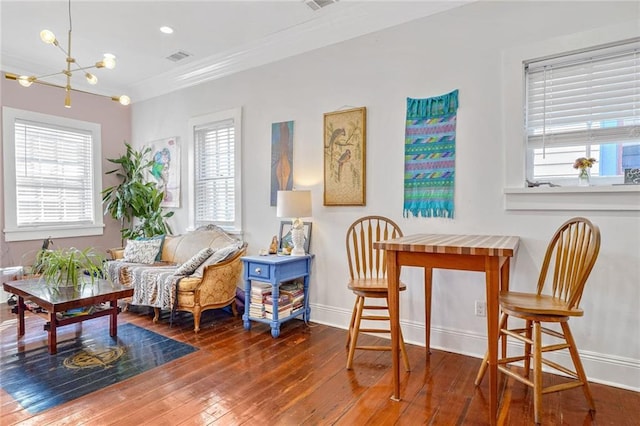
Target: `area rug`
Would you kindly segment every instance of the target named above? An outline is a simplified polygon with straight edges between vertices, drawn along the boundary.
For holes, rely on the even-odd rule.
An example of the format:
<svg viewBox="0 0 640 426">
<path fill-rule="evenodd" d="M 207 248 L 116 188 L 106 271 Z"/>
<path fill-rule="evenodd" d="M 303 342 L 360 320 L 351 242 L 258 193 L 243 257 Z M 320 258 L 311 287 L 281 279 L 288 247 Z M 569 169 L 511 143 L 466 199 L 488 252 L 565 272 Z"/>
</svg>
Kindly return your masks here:
<svg viewBox="0 0 640 426">
<path fill-rule="evenodd" d="M 50 356 L 45 347 L 4 355 L 0 360 L 0 386 L 24 407 L 30 413 L 34 414 L 129 378 L 196 351 L 195 347 L 174 340 L 129 323 L 119 325 L 117 338 L 110 338 L 108 330 L 108 326 L 104 328 L 87 330 L 78 337 L 58 342 L 58 353 Z"/>
</svg>

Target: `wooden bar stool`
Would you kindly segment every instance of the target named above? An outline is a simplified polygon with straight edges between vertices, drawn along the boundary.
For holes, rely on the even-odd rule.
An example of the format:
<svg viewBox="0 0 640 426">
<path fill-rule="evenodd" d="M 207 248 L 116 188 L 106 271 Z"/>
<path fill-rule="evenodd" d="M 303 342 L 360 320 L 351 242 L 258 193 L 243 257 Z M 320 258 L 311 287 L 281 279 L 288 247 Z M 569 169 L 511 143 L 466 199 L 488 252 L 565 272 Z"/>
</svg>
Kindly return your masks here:
<svg viewBox="0 0 640 426">
<path fill-rule="evenodd" d="M 595 405 L 576 345 L 568 324 L 569 318 L 583 315 L 583 310 L 578 307 L 585 284 L 598 256 L 600 245 L 600 230 L 587 219 L 577 217 L 566 221 L 555 233 L 548 246 L 539 276 L 536 293 L 523 293 L 510 291 L 500 292 L 500 307 L 502 312 L 499 325 L 499 334 L 501 338 L 512 337 L 524 343 L 524 354 L 508 358 L 503 351 L 502 358 L 498 360 L 498 370 L 534 389 L 534 413 L 535 423 L 541 424 L 542 394 L 556 392 L 578 387 L 582 387 L 590 410 L 595 411 Z M 546 387 L 542 386 L 542 364 L 557 370 L 570 378 L 562 383 Z M 546 352 L 568 349 L 573 363 L 573 370 L 543 357 Z M 526 321 L 524 328 L 508 329 L 507 322 L 509 315 Z M 486 371 L 488 355 L 486 353 L 474 384 L 480 385 Z M 524 368 L 521 375 L 518 369 L 507 368 L 509 363 L 524 361 Z M 542 323 L 555 323 L 560 325 L 559 330 L 542 327 Z M 554 337 L 555 342 L 542 342 L 542 334 Z M 529 378 L 531 363 L 533 361 L 533 379 Z M 548 294 L 543 294 L 545 284 L 549 284 Z"/>
<path fill-rule="evenodd" d="M 356 349 L 361 350 L 390 351 L 392 345 L 382 346 L 357 346 L 359 332 L 370 333 L 390 334 L 390 328 L 361 328 L 361 320 L 376 321 L 389 321 L 387 293 L 388 285 L 386 275 L 386 256 L 384 250 L 373 249 L 373 242 L 400 237 L 403 235 L 398 225 L 391 220 L 381 216 L 366 216 L 357 220 L 349 227 L 346 237 L 346 245 L 350 275 L 348 287 L 356 296 L 347 338 L 348 355 L 347 364 L 347 369 L 352 369 L 354 355 Z M 400 347 L 405 370 L 410 371 L 409 362 L 401 332 L 400 335 Z M 370 304 L 366 303 L 366 298 L 377 299 L 384 299 L 385 304 Z M 400 291 L 406 290 L 405 283 L 400 283 Z"/>
</svg>

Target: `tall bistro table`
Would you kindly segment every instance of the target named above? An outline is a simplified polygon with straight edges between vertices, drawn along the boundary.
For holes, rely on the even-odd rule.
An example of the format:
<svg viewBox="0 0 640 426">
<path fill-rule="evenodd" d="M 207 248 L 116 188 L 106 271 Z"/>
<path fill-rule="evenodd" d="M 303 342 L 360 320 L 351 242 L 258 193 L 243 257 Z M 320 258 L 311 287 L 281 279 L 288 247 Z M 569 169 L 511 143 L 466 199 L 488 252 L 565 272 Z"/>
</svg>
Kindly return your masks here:
<svg viewBox="0 0 640 426">
<path fill-rule="evenodd" d="M 25 334 L 25 322 L 24 315 L 26 307 L 25 300 L 29 300 L 47 310 L 49 322 L 44 326 L 48 333 L 48 350 L 51 355 L 57 353 L 57 328 L 66 325 L 76 323 L 95 318 L 110 315 L 110 336 L 117 337 L 117 315 L 119 311 L 116 300 L 133 296 L 133 287 L 127 287 L 102 279 L 97 279 L 92 283 L 88 281 L 78 289 L 67 287 L 57 287 L 49 286 L 39 278 L 4 282 L 4 291 L 18 295 L 17 313 L 18 317 L 18 339 Z M 110 307 L 81 315 L 66 318 L 57 314 L 72 309 L 87 307 L 108 302 Z"/>
<path fill-rule="evenodd" d="M 498 371 L 497 366 L 498 352 L 499 290 L 507 290 L 509 285 L 510 258 L 514 256 L 519 244 L 519 237 L 513 236 L 478 235 L 416 234 L 374 243 L 374 248 L 386 250 L 388 283 L 388 297 L 391 321 L 393 393 L 392 399 L 400 401 L 399 320 L 399 277 L 401 266 L 410 266 L 423 267 L 425 271 L 425 287 L 427 295 L 431 294 L 432 276 L 433 269 L 446 269 L 484 272 L 486 276 L 486 288 L 490 393 L 489 406 L 490 424 L 496 424 L 498 410 L 498 396 L 497 387 Z M 428 354 L 430 343 L 431 297 L 427 296 L 425 301 L 425 319 L 426 337 L 425 344 Z"/>
</svg>

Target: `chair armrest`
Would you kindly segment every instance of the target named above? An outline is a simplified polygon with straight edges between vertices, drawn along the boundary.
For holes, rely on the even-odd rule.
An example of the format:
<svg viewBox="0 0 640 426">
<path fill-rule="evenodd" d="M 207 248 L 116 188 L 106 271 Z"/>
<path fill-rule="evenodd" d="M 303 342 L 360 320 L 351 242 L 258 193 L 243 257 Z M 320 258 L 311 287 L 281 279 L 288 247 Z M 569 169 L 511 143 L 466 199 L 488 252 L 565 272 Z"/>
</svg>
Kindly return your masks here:
<svg viewBox="0 0 640 426">
<path fill-rule="evenodd" d="M 246 253 L 246 242 L 241 249 L 232 257 L 216 264 L 207 266 L 204 270 L 202 279 L 199 285 L 195 288 L 194 292 L 199 292 L 201 306 L 231 301 L 235 298 L 236 288 L 242 276 L 243 265 L 241 259 Z"/>
<path fill-rule="evenodd" d="M 124 247 L 118 247 L 120 248 L 115 248 L 107 249 L 107 253 L 111 256 L 112 260 L 123 259 L 124 257 L 124 251 L 125 251 Z"/>
</svg>

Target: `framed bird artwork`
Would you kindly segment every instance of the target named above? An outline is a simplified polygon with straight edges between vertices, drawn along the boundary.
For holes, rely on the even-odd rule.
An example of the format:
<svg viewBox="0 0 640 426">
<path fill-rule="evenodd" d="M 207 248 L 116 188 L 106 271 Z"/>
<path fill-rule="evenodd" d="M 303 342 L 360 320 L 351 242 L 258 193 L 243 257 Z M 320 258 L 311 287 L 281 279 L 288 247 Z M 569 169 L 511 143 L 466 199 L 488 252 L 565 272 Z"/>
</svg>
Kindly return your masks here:
<svg viewBox="0 0 640 426">
<path fill-rule="evenodd" d="M 366 206 L 366 106 L 352 109 L 324 113 L 324 206 Z"/>
</svg>

